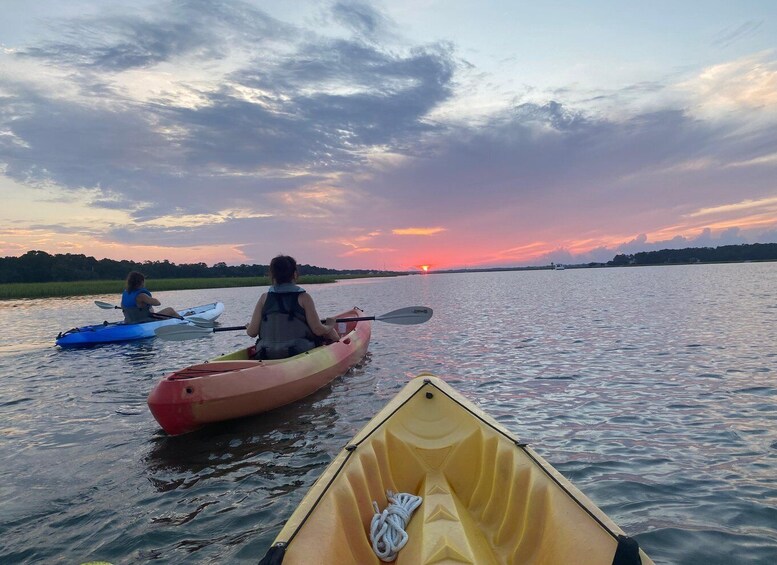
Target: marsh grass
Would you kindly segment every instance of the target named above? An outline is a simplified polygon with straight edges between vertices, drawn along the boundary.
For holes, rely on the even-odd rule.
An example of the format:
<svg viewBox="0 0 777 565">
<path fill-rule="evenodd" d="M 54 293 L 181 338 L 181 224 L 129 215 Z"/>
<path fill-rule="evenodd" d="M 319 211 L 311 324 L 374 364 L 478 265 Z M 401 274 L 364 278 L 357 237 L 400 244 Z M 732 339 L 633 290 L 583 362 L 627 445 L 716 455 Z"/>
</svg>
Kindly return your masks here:
<svg viewBox="0 0 777 565">
<path fill-rule="evenodd" d="M 125 280 L 99 280 L 93 281 L 58 282 L 36 283 L 14 283 L 0 284 L 0 300 L 95 295 L 99 295 L 115 293 L 119 295 L 124 287 Z M 270 284 L 269 277 L 227 277 L 223 278 L 146 279 L 146 286 L 151 292 L 177 290 L 266 286 Z M 356 278 L 351 276 L 309 275 L 302 275 L 298 281 L 300 285 L 305 285 L 336 282 L 337 279 Z"/>
</svg>

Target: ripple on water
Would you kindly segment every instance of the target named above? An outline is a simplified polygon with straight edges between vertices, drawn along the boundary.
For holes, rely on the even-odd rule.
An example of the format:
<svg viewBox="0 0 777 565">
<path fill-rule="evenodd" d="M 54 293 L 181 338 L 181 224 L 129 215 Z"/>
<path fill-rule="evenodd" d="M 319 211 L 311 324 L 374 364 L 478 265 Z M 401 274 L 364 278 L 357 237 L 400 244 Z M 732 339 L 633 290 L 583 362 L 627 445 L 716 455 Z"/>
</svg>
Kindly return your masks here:
<svg viewBox="0 0 777 565">
<path fill-rule="evenodd" d="M 42 301 L 0 310 L 5 322 L 18 329 L 14 342 L 0 342 L 6 372 L 0 394 L 3 432 L 0 455 L 0 562 L 85 562 L 96 558 L 116 562 L 257 562 L 310 485 L 347 441 L 413 376 L 427 370 L 441 376 L 543 455 L 628 532 L 660 563 L 777 563 L 777 432 L 773 375 L 777 335 L 763 330 L 773 322 L 773 284 L 777 264 L 584 270 L 462 274 L 386 279 L 313 288 L 320 311 L 337 311 L 357 302 L 372 312 L 390 311 L 406 303 L 428 304 L 436 315 L 425 325 L 402 327 L 375 323 L 369 356 L 346 375 L 305 400 L 263 416 L 227 422 L 176 439 L 163 435 L 145 406 L 147 393 L 164 373 L 244 346 L 247 338 L 227 331 L 208 339 L 174 343 L 159 340 L 62 352 L 41 338 L 47 328 L 64 329 L 85 320 L 95 298 Z M 259 288 L 160 293 L 165 304 L 199 304 L 221 299 L 227 306 L 223 324 L 240 324 L 253 307 Z"/>
</svg>

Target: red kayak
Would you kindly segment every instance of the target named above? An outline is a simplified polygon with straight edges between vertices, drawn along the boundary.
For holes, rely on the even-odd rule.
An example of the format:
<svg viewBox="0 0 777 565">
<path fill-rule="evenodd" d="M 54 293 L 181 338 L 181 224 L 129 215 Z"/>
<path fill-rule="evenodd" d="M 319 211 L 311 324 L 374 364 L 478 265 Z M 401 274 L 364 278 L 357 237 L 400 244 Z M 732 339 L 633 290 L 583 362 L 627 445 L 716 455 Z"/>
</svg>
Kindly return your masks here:
<svg viewBox="0 0 777 565">
<path fill-rule="evenodd" d="M 338 325 L 341 340 L 286 359 L 278 360 L 251 360 L 253 348 L 243 349 L 205 363 L 190 366 L 163 377 L 150 394 L 147 403 L 154 417 L 169 435 L 178 435 L 193 431 L 207 424 L 262 413 L 302 399 L 321 388 L 359 362 L 366 355 L 371 335 L 371 321 L 351 321 Z M 337 316 L 337 319 L 363 316 L 361 310 L 355 308 Z"/>
</svg>

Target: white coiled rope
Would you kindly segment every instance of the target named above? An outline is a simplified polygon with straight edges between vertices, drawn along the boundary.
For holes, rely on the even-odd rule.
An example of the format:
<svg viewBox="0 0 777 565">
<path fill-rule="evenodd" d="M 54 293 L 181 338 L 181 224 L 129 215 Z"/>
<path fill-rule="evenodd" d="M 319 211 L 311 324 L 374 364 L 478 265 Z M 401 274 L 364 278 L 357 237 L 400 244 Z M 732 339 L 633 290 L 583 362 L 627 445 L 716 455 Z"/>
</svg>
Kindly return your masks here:
<svg viewBox="0 0 777 565">
<path fill-rule="evenodd" d="M 405 493 L 398 493 L 388 490 L 387 497 L 389 504 L 386 509 L 381 512 L 376 501 L 373 501 L 374 515 L 371 522 L 370 533 L 370 538 L 374 552 L 383 562 L 390 562 L 395 560 L 399 551 L 404 547 L 408 540 L 408 536 L 405 529 L 413 513 L 422 502 L 422 498 L 417 496 Z"/>
</svg>

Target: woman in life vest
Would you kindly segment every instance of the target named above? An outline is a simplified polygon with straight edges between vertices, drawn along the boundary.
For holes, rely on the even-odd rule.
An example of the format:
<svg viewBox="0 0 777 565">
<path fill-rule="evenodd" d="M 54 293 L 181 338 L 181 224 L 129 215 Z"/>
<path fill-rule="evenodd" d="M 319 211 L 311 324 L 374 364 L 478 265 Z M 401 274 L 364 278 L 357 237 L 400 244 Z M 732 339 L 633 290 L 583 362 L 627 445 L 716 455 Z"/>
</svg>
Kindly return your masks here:
<svg viewBox="0 0 777 565">
<path fill-rule="evenodd" d="M 121 305 L 125 318 L 125 323 L 140 323 L 162 318 L 176 317 L 181 318 L 174 309 L 169 307 L 163 309 L 158 312 L 154 312 L 153 306 L 158 306 L 162 303 L 157 299 L 152 297 L 151 293 L 144 287 L 145 277 L 141 272 L 133 271 L 128 274 L 126 282 L 126 287 L 122 294 Z"/>
<path fill-rule="evenodd" d="M 281 359 L 296 355 L 312 349 L 326 340 L 339 341 L 340 337 L 335 327 L 334 319 L 329 318 L 322 324 L 312 299 L 306 291 L 295 284 L 298 276 L 296 260 L 289 256 L 279 255 L 272 259 L 269 269 L 272 285 L 267 293 L 262 294 L 255 307 L 251 320 L 246 327 L 246 333 L 252 337 L 258 337 L 255 357 L 259 359 Z"/>
</svg>

